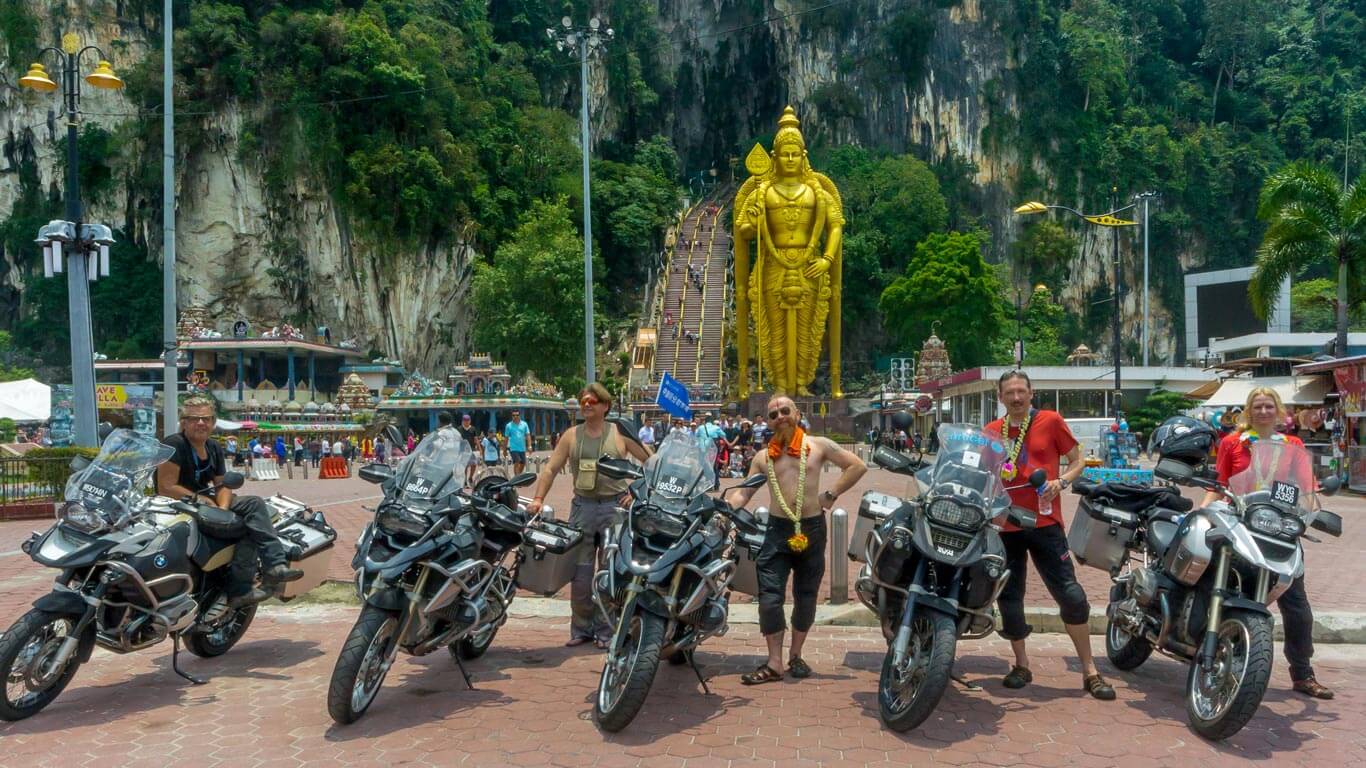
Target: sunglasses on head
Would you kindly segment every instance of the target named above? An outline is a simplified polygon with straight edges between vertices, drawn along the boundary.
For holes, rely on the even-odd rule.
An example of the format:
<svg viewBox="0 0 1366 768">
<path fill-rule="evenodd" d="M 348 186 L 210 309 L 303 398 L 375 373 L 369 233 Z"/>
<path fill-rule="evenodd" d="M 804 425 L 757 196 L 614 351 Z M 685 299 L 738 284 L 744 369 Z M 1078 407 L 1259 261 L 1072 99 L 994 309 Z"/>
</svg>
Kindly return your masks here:
<svg viewBox="0 0 1366 768">
<path fill-rule="evenodd" d="M 784 406 L 779 408 L 769 411 L 768 416 L 769 419 L 775 419 L 780 416 L 789 416 L 793 413 L 791 407 Z"/>
</svg>

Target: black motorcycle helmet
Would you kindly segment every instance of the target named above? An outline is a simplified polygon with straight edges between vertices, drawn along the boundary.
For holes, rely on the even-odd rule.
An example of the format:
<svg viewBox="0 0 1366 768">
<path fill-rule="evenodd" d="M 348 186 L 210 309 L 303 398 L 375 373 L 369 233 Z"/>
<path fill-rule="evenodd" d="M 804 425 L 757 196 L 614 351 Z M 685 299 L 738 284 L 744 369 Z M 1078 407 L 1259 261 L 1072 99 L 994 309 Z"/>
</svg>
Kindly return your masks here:
<svg viewBox="0 0 1366 768">
<path fill-rule="evenodd" d="M 1161 458 L 1178 460 L 1191 465 L 1198 465 L 1207 459 L 1211 449 L 1219 438 L 1218 432 L 1207 423 L 1187 416 L 1174 416 L 1169 418 L 1155 429 L 1150 439 L 1149 452 L 1158 454 Z"/>
</svg>

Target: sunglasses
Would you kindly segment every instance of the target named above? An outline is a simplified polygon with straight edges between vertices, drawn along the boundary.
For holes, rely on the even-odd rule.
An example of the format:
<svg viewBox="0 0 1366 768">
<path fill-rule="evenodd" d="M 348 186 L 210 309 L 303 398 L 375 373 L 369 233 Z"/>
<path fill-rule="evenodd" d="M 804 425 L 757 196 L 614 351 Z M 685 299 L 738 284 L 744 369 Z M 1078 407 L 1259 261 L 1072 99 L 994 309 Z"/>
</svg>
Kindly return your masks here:
<svg viewBox="0 0 1366 768">
<path fill-rule="evenodd" d="M 786 405 L 782 407 L 768 412 L 768 419 L 775 419 L 780 416 L 790 416 L 792 413 L 792 409 Z"/>
<path fill-rule="evenodd" d="M 211 423 L 215 421 L 215 417 L 211 416 L 185 416 L 180 418 L 184 422 L 207 423 Z"/>
<path fill-rule="evenodd" d="M 589 407 L 598 405 L 600 401 L 594 397 L 583 397 L 580 402 L 585 407 Z"/>
</svg>

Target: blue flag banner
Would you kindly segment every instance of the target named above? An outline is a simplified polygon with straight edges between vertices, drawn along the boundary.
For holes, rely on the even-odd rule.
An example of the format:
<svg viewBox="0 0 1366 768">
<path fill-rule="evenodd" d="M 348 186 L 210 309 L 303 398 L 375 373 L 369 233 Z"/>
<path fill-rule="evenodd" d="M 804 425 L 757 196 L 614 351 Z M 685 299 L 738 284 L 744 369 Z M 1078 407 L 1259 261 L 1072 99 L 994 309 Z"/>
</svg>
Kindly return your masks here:
<svg viewBox="0 0 1366 768">
<path fill-rule="evenodd" d="M 687 387 L 672 377 L 669 373 L 665 372 L 659 385 L 656 402 L 663 410 L 678 418 L 691 419 L 691 412 Z"/>
</svg>

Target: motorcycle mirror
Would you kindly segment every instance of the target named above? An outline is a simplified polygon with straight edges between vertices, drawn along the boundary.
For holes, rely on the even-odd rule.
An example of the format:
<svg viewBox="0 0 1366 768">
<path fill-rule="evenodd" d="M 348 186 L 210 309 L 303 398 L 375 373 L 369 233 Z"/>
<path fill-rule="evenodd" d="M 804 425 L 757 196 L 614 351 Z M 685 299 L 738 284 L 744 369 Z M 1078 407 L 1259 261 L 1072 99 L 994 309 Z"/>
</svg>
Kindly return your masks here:
<svg viewBox="0 0 1366 768">
<path fill-rule="evenodd" d="M 238 472 L 227 472 L 220 487 L 235 490 L 241 488 L 245 481 L 244 475 Z"/>
<path fill-rule="evenodd" d="M 394 424 L 386 424 L 383 430 L 391 445 L 397 446 L 404 444 L 403 436 L 399 429 Z"/>
<path fill-rule="evenodd" d="M 98 437 L 101 442 L 108 438 L 110 434 L 114 431 L 114 427 L 108 422 L 100 422 L 97 429 L 97 433 Z"/>
<path fill-rule="evenodd" d="M 604 454 L 597 462 L 598 470 L 610 479 L 632 479 L 642 476 L 631 464 L 628 460 L 616 458 Z"/>
<path fill-rule="evenodd" d="M 735 487 L 742 488 L 757 488 L 762 486 L 767 480 L 766 475 L 762 474 L 756 474 L 747 478 Z"/>
<path fill-rule="evenodd" d="M 1340 489 L 1342 485 L 1341 477 L 1333 475 L 1320 482 L 1319 493 L 1326 496 L 1331 496 L 1337 493 Z"/>
<path fill-rule="evenodd" d="M 885 446 L 879 446 L 873 453 L 873 462 L 879 466 L 896 473 L 904 473 L 911 468 L 913 461 L 910 457 Z"/>
<path fill-rule="evenodd" d="M 536 481 L 536 473 L 525 472 L 507 481 L 507 485 L 514 487 L 523 487 Z"/>
<path fill-rule="evenodd" d="M 914 423 L 914 417 L 910 414 L 904 411 L 899 411 L 891 414 L 891 422 L 894 427 L 899 430 L 905 430 L 909 432 L 913 429 Z"/>
<path fill-rule="evenodd" d="M 1178 481 L 1188 480 L 1194 476 L 1196 470 L 1188 464 L 1174 459 L 1162 458 L 1157 463 L 1154 471 L 1157 476 L 1167 480 Z"/>
<path fill-rule="evenodd" d="M 1045 470 L 1041 469 L 1037 469 L 1028 477 L 1028 484 L 1032 487 L 1036 489 L 1043 487 L 1047 482 L 1047 476 Z"/>
<path fill-rule="evenodd" d="M 358 476 L 362 479 L 373 484 L 380 484 L 392 478 L 394 474 L 392 468 L 384 464 L 368 464 L 361 467 L 358 472 Z"/>
<path fill-rule="evenodd" d="M 630 441 L 644 447 L 640 441 L 638 435 L 641 427 L 634 417 L 618 416 L 608 418 L 607 421 L 614 424 L 617 428 L 618 432 L 625 438 Z"/>
<path fill-rule="evenodd" d="M 1011 506 L 1008 516 L 1012 523 L 1024 529 L 1032 529 L 1037 527 L 1037 514 L 1032 511 L 1022 507 L 1016 506 Z"/>
<path fill-rule="evenodd" d="M 89 467 L 92 462 L 90 458 L 85 456 L 78 455 L 73 457 L 69 466 L 73 473 L 77 473 Z"/>
<path fill-rule="evenodd" d="M 1335 537 L 1340 537 L 1342 532 L 1342 519 L 1340 515 L 1326 510 L 1321 510 L 1315 517 L 1310 526 L 1314 529 Z"/>
</svg>

